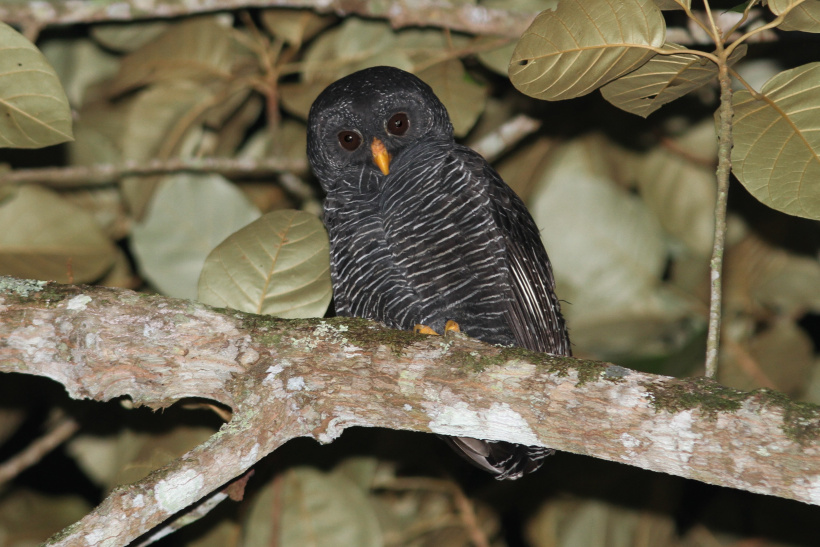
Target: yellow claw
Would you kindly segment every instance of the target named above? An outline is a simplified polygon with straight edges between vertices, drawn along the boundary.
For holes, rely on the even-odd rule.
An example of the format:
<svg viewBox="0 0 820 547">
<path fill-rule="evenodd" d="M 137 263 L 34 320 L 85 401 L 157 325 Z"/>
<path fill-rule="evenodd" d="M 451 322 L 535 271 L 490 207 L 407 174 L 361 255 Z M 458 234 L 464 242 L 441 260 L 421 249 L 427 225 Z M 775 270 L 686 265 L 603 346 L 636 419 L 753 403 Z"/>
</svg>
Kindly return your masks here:
<svg viewBox="0 0 820 547">
<path fill-rule="evenodd" d="M 389 174 L 389 166 L 391 159 L 391 157 L 382 141 L 374 137 L 374 138 L 371 144 L 371 150 L 374 162 L 385 176 Z"/>
<path fill-rule="evenodd" d="M 434 330 L 430 327 L 425 325 L 419 324 L 414 325 L 414 332 L 419 334 L 434 335 L 438 336 L 439 334 Z"/>
</svg>

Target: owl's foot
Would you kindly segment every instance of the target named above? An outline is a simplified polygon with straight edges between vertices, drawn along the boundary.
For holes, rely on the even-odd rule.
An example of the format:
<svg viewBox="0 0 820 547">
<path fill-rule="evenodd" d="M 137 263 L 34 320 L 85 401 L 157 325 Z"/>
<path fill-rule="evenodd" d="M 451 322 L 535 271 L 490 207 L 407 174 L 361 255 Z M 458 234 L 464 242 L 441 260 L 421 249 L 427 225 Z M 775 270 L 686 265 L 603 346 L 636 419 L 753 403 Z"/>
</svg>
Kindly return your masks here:
<svg viewBox="0 0 820 547">
<path fill-rule="evenodd" d="M 416 324 L 413 329 L 415 333 L 419 334 L 434 335 L 440 335 L 435 330 L 428 326 L 420 324 Z"/>
<path fill-rule="evenodd" d="M 419 334 L 434 335 L 440 335 L 435 330 L 428 326 L 420 324 L 416 324 L 414 327 L 414 332 Z M 458 323 L 452 320 L 448 320 L 445 325 L 444 332 L 445 334 L 449 332 L 461 332 Z"/>
</svg>

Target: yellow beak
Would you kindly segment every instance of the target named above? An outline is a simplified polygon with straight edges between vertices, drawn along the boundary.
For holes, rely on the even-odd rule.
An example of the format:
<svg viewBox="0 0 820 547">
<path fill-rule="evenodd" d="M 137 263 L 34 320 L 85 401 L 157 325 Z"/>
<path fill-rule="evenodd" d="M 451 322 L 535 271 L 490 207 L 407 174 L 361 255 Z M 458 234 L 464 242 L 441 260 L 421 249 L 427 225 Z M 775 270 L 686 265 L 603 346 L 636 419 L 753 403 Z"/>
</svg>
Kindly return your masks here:
<svg viewBox="0 0 820 547">
<path fill-rule="evenodd" d="M 389 166 L 391 159 L 391 157 L 382 141 L 377 138 L 374 138 L 371 145 L 371 150 L 374 162 L 385 176 L 389 174 Z"/>
</svg>

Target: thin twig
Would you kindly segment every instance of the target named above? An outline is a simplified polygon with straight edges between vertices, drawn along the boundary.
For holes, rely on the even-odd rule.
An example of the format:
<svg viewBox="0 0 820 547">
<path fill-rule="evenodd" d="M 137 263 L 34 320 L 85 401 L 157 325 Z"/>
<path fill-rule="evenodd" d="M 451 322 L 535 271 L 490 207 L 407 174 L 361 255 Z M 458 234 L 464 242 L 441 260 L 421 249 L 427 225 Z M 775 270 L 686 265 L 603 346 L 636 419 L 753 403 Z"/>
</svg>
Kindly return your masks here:
<svg viewBox="0 0 820 547">
<path fill-rule="evenodd" d="M 541 125 L 540 121 L 522 114 L 515 117 L 501 125 L 491 133 L 486 135 L 471 145 L 472 148 L 483 156 L 487 161 L 491 162 L 498 158 L 503 152 L 511 147 L 527 136 L 538 130 Z"/>
<path fill-rule="evenodd" d="M 79 424 L 74 418 L 66 416 L 47 432 L 18 454 L 0 465 L 0 484 L 7 482 L 38 462 L 44 457 L 69 438 L 79 429 Z"/>
<path fill-rule="evenodd" d="M 453 499 L 459 515 L 472 543 L 477 547 L 489 547 L 490 543 L 484 531 L 480 526 L 475 511 L 475 506 L 467 497 L 457 483 L 454 483 L 453 492 Z"/>
<path fill-rule="evenodd" d="M 78 166 L 28 169 L 0 172 L 0 186 L 8 184 L 37 183 L 52 187 L 67 188 L 110 184 L 126 176 L 145 176 L 167 174 L 178 172 L 203 172 L 242 176 L 248 178 L 261 177 L 274 173 L 305 172 L 308 166 L 305 159 L 272 158 L 263 160 L 256 160 L 225 158 L 173 158 L 164 160 L 154 160 L 145 162 L 127 161 L 120 164 L 97 164 L 89 166 Z"/>
<path fill-rule="evenodd" d="M 722 61 L 718 64 L 720 89 L 718 166 L 717 171 L 717 195 L 715 207 L 715 228 L 713 250 L 710 265 L 710 274 L 711 280 L 709 321 L 705 367 L 707 377 L 714 378 L 717 373 L 720 337 L 722 288 L 722 270 L 724 254 L 726 229 L 726 213 L 728 198 L 728 190 L 731 170 L 732 130 L 733 113 L 731 79 L 728 67 L 728 49 L 724 51 L 722 43 L 718 43 L 718 54 Z"/>
</svg>

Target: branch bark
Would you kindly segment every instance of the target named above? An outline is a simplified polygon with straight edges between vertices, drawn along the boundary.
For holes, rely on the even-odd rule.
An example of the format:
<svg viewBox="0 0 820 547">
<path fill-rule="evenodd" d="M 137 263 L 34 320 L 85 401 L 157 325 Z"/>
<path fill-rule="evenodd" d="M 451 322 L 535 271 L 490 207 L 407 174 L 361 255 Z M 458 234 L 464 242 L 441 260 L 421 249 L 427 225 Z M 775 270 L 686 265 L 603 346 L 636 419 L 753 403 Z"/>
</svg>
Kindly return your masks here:
<svg viewBox="0 0 820 547">
<path fill-rule="evenodd" d="M 143 162 L 131 160 L 118 164 L 96 164 L 88 166 L 78 166 L 22 169 L 0 173 L 0 187 L 4 185 L 27 183 L 36 183 L 55 188 L 71 188 L 110 184 L 124 177 L 134 175 L 146 176 L 186 172 L 195 172 L 218 173 L 226 176 L 237 175 L 250 178 L 280 173 L 303 172 L 307 169 L 307 159 L 295 159 L 275 158 L 257 161 L 240 159 L 212 157 L 208 158 L 176 158 Z"/>
<path fill-rule="evenodd" d="M 194 302 L 100 287 L 75 286 L 0 278 L 0 370 L 48 377 L 64 385 L 71 397 L 105 400 L 128 395 L 135 403 L 161 409 L 189 396 L 210 399 L 232 408 L 233 417 L 208 441 L 138 483 L 118 488 L 88 515 L 50 540 L 50 545 L 124 545 L 221 487 L 291 438 L 307 435 L 328 444 L 350 426 L 381 427 L 502 440 L 570 451 L 720 485 L 820 504 L 820 408 L 792 402 L 774 391 L 738 392 L 705 379 L 682 380 L 640 373 L 614 365 L 486 345 L 462 335 L 431 337 L 390 330 L 368 321 L 353 319 L 285 320 L 213 308 Z"/>
<path fill-rule="evenodd" d="M 68 2 L 57 0 L 46 0 L 42 2 L 27 2 L 0 5 L 0 20 L 19 26 L 40 28 L 44 26 L 111 21 L 128 21 L 160 17 L 167 18 L 193 14 L 252 8 L 309 8 L 321 13 L 335 13 L 341 15 L 357 15 L 388 20 L 394 28 L 413 26 L 435 26 L 480 35 L 519 37 L 538 13 L 489 8 L 467 3 L 451 3 L 444 0 L 395 0 L 391 2 L 351 0 L 221 0 L 217 2 L 206 0 L 158 0 L 145 4 L 133 1 L 94 2 L 90 1 Z"/>
</svg>

